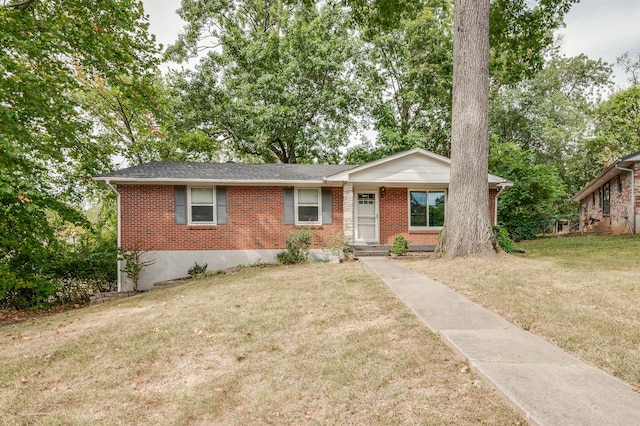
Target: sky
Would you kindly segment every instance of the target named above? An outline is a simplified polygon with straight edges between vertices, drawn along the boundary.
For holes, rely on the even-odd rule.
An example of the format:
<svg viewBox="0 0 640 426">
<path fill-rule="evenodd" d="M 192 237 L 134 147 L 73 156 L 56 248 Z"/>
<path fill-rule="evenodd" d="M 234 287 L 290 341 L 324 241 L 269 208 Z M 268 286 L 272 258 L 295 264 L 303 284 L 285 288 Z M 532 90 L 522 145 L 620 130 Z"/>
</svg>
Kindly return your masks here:
<svg viewBox="0 0 640 426">
<path fill-rule="evenodd" d="M 573 5 L 571 10 L 565 18 L 566 27 L 557 32 L 563 37 L 562 50 L 567 56 L 575 56 L 583 52 L 592 59 L 602 59 L 613 64 L 618 56 L 628 51 L 634 58 L 640 51 L 640 0 L 582 0 L 577 4 Z M 143 0 L 146 13 L 150 15 L 150 31 L 156 35 L 157 41 L 165 46 L 175 41 L 184 24 L 175 12 L 180 6 L 180 0 Z M 627 81 L 621 70 L 617 67 L 615 80 L 618 85 L 625 86 Z"/>
</svg>

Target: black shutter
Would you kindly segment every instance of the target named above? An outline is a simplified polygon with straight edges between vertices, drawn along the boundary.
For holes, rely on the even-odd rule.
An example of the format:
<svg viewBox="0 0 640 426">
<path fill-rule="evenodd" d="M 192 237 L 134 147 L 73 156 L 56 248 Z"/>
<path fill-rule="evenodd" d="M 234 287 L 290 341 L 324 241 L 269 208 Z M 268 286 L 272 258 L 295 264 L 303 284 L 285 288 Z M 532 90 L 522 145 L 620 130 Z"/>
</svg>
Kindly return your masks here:
<svg viewBox="0 0 640 426">
<path fill-rule="evenodd" d="M 294 188 L 284 188 L 284 224 L 295 224 L 295 216 L 294 195 Z"/>
<path fill-rule="evenodd" d="M 185 186 L 177 186 L 174 188 L 175 210 L 175 224 L 180 224 L 182 225 L 187 223 L 187 195 Z"/>
<path fill-rule="evenodd" d="M 322 223 L 328 225 L 332 224 L 332 188 L 322 188 Z"/>
<path fill-rule="evenodd" d="M 217 224 L 219 225 L 228 223 L 227 195 L 227 187 L 216 187 L 216 198 L 217 220 Z"/>
</svg>

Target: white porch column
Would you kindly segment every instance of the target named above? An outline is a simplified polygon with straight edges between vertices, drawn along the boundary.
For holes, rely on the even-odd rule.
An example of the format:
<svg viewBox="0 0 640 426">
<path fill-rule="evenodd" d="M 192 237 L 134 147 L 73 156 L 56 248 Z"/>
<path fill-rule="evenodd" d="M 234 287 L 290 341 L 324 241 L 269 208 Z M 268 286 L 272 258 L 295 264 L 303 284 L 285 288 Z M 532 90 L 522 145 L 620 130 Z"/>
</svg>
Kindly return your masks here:
<svg viewBox="0 0 640 426">
<path fill-rule="evenodd" d="M 344 185 L 343 190 L 343 222 L 344 236 L 347 241 L 352 242 L 354 241 L 354 200 L 353 183 L 349 182 Z"/>
</svg>

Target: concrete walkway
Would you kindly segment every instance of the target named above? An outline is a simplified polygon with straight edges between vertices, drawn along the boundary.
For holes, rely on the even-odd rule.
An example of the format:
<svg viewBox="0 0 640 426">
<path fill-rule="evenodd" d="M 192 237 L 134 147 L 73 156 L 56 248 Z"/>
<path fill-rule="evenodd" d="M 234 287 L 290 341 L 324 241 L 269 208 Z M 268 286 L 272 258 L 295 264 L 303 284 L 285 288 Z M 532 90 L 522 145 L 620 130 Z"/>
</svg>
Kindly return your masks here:
<svg viewBox="0 0 640 426">
<path fill-rule="evenodd" d="M 487 380 L 519 410 L 532 425 L 640 425 L 640 393 L 636 392 L 631 385 L 620 380 L 567 354 L 557 347 L 513 325 L 497 315 L 483 308 L 445 286 L 411 270 L 385 257 L 359 258 L 396 293 L 432 331 L 439 333 L 446 342 L 468 360 L 471 367 Z"/>
</svg>

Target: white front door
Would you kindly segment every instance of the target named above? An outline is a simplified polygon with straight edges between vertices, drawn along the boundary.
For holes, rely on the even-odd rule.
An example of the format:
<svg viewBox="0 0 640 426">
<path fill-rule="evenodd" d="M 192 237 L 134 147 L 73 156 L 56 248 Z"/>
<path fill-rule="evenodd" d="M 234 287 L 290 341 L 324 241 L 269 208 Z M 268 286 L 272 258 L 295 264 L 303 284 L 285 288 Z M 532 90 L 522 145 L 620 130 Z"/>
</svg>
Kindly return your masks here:
<svg viewBox="0 0 640 426">
<path fill-rule="evenodd" d="M 358 242 L 378 242 L 379 217 L 378 213 L 377 192 L 369 191 L 367 192 L 356 192 L 356 198 L 355 227 L 356 231 L 355 240 Z"/>
</svg>

